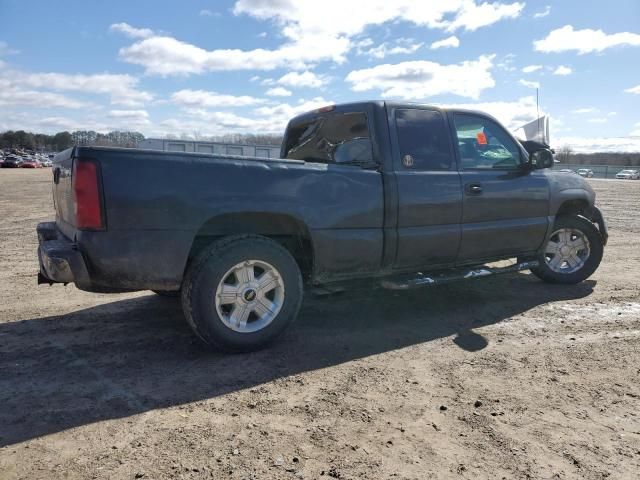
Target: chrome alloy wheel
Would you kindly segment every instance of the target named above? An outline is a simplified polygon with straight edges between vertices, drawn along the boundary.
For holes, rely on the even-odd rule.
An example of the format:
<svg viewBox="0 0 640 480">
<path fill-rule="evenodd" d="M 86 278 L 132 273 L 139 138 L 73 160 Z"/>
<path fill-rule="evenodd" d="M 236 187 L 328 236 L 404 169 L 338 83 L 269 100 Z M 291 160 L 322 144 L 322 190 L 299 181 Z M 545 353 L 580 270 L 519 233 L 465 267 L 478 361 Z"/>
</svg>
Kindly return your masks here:
<svg viewBox="0 0 640 480">
<path fill-rule="evenodd" d="M 284 282 L 278 270 L 268 263 L 257 260 L 247 260 L 235 265 L 224 274 L 215 293 L 215 307 L 220 318 L 227 327 L 237 332 L 248 333 L 259 331 L 269 325 L 279 313 L 283 305 L 285 292 Z"/>
<path fill-rule="evenodd" d="M 564 228 L 553 232 L 547 244 L 544 255 L 545 261 L 548 266 L 552 271 L 563 274 L 568 274 L 576 272 L 582 268 L 590 255 L 590 245 L 587 236 L 580 230 L 569 228 Z"/>
</svg>

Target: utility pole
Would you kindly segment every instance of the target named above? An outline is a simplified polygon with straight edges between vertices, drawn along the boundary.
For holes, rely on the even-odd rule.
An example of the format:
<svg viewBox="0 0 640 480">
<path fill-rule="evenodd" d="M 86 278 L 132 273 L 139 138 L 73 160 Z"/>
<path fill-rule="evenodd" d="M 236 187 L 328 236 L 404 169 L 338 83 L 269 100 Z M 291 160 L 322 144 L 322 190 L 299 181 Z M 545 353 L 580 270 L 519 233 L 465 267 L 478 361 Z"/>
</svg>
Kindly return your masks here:
<svg viewBox="0 0 640 480">
<path fill-rule="evenodd" d="M 540 88 L 536 87 L 536 99 L 537 119 L 537 131 L 539 139 L 544 140 L 542 137 L 540 129 L 540 125 L 539 104 L 539 89 Z"/>
</svg>

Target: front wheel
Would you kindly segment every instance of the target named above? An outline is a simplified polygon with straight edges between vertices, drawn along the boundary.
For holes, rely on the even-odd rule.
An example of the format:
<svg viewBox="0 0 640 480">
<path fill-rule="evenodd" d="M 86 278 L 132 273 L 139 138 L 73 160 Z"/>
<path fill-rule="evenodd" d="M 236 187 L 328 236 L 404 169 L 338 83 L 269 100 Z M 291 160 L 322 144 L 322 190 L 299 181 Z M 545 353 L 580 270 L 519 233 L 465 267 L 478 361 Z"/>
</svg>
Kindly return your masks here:
<svg viewBox="0 0 640 480">
<path fill-rule="evenodd" d="M 573 284 L 581 282 L 593 274 L 600 264 L 603 253 L 603 243 L 599 232 L 593 224 L 585 218 L 577 216 L 561 216 L 556 219 L 553 230 L 543 251 L 539 257 L 539 266 L 531 269 L 532 273 L 544 281 L 551 283 L 564 284 Z"/>
<path fill-rule="evenodd" d="M 271 342 L 285 330 L 297 316 L 303 296 L 302 277 L 296 261 L 286 249 L 271 239 L 254 235 L 245 235 L 224 238 L 210 246 L 193 261 L 183 282 L 182 295 L 182 304 L 186 319 L 197 336 L 211 347 L 227 351 L 251 351 L 259 349 Z"/>
</svg>

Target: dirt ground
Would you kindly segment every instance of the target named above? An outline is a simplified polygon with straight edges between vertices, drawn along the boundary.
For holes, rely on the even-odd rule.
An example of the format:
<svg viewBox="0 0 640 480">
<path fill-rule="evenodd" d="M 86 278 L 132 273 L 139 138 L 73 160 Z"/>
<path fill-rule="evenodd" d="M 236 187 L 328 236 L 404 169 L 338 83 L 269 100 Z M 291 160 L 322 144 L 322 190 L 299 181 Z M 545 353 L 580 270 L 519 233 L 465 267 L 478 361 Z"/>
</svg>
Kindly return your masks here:
<svg viewBox="0 0 640 480">
<path fill-rule="evenodd" d="M 36 223 L 53 218 L 49 170 L 0 170 L 0 479 L 154 479 L 171 478 L 294 479 L 559 478 L 564 479 L 639 478 L 640 462 L 640 182 L 592 180 L 612 234 L 601 267 L 590 280 L 576 286 L 550 286 L 524 273 L 400 293 L 370 288 L 325 299 L 306 298 L 298 321 L 278 344 L 260 353 L 233 356 L 207 352 L 195 341 L 182 317 L 179 302 L 146 292 L 112 295 L 88 294 L 69 286 L 36 286 Z"/>
</svg>

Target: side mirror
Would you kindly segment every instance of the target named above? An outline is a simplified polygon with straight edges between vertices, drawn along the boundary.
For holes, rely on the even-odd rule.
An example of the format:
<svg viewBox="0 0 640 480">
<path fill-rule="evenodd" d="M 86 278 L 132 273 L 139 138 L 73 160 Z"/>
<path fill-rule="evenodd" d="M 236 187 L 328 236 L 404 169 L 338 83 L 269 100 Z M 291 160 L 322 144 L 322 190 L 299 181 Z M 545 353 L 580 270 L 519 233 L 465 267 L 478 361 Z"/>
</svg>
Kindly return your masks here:
<svg viewBox="0 0 640 480">
<path fill-rule="evenodd" d="M 554 163 L 553 156 L 552 152 L 548 149 L 544 148 L 532 152 L 529 156 L 529 163 L 530 167 L 534 169 L 538 169 L 551 168 Z"/>
</svg>

